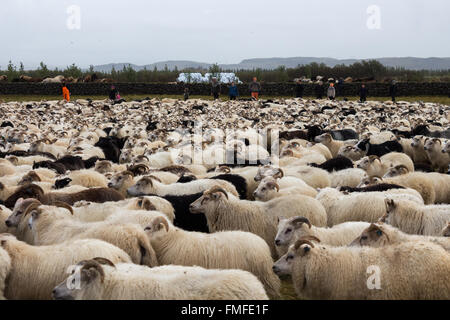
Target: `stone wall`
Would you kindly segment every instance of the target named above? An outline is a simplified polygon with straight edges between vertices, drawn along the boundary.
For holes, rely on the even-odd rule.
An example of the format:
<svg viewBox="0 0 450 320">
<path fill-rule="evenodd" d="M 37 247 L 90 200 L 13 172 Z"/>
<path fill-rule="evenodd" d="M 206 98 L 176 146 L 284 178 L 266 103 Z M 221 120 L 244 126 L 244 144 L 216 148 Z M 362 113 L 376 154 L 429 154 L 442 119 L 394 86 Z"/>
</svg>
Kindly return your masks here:
<svg viewBox="0 0 450 320">
<path fill-rule="evenodd" d="M 184 90 L 185 84 L 151 83 L 118 83 L 116 86 L 122 95 L 133 94 L 153 95 L 157 94 L 174 95 L 182 95 Z M 61 84 L 25 83 L 0 83 L 0 95 L 10 94 L 17 95 L 61 95 Z M 398 83 L 398 96 L 450 96 L 450 83 Z M 75 84 L 67 84 L 72 95 L 94 96 L 95 95 L 107 95 L 111 84 L 95 83 L 79 83 Z M 266 95 L 271 96 L 294 96 L 295 83 L 267 83 L 262 85 L 262 96 Z M 369 96 L 389 96 L 389 84 L 381 83 L 368 83 Z M 210 84 L 189 84 L 190 95 L 210 95 Z M 361 84 L 357 83 L 342 84 L 343 96 L 356 96 Z M 304 96 L 314 96 L 314 85 L 305 85 Z M 247 84 L 238 85 L 240 95 L 245 96 L 249 95 Z M 222 85 L 222 93 L 227 94 L 227 85 Z"/>
</svg>

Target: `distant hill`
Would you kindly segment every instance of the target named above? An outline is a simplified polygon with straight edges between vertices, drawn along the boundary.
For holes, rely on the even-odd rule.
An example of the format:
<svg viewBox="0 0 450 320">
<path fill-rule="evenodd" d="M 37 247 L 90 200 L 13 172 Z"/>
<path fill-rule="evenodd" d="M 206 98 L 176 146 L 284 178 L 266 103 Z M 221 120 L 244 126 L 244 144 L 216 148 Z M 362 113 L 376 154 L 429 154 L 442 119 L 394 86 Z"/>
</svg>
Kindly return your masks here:
<svg viewBox="0 0 450 320">
<path fill-rule="evenodd" d="M 244 60 L 238 64 L 220 64 L 219 66 L 223 69 L 235 70 L 240 69 L 252 69 L 256 68 L 269 69 L 274 69 L 281 66 L 291 68 L 312 63 L 323 63 L 331 67 L 333 67 L 339 64 L 349 65 L 356 62 L 370 59 L 338 59 L 323 57 L 324 58 L 310 57 L 293 57 L 289 58 L 264 58 L 248 59 Z M 390 58 L 375 58 L 382 64 L 389 67 L 402 67 L 411 70 L 446 70 L 450 69 L 450 58 L 437 58 L 394 57 Z M 152 70 L 156 67 L 159 70 L 163 70 L 166 65 L 169 70 L 173 70 L 176 66 L 180 70 L 187 68 L 200 68 L 207 69 L 212 64 L 192 61 L 183 61 L 164 61 L 146 65 L 140 66 L 128 63 L 116 63 L 94 66 L 94 71 L 105 72 L 111 72 L 113 65 L 116 70 L 121 70 L 126 65 L 130 65 L 137 71 L 144 69 Z"/>
</svg>

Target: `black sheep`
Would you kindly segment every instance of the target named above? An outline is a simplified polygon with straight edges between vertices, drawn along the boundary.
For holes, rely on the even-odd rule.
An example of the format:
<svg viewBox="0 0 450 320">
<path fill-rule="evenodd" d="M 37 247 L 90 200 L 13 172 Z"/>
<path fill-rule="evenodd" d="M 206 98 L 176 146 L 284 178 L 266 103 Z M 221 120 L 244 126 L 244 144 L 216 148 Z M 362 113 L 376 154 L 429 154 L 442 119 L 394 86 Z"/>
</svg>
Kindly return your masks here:
<svg viewBox="0 0 450 320">
<path fill-rule="evenodd" d="M 325 170 L 329 172 L 338 171 L 350 168 L 353 168 L 353 164 L 352 160 L 342 156 L 337 157 L 329 160 L 319 165 L 314 163 L 308 165 L 310 166 L 320 168 Z"/>
<path fill-rule="evenodd" d="M 203 193 L 195 193 L 197 194 L 184 195 L 180 196 L 170 195 L 160 197 L 163 198 L 171 203 L 173 207 L 175 212 L 175 216 L 174 225 L 187 231 L 193 231 L 200 232 L 209 233 L 209 229 L 207 224 L 207 220 L 204 214 L 192 214 L 189 209 L 190 204 L 195 201 L 203 195 Z"/>
<path fill-rule="evenodd" d="M 240 197 L 240 199 L 246 199 L 247 197 L 247 182 L 245 178 L 239 175 L 235 174 L 220 174 L 222 175 L 215 176 L 209 179 L 218 179 L 227 181 L 234 185 Z"/>
<path fill-rule="evenodd" d="M 37 162 L 33 163 L 33 169 L 42 168 L 48 168 L 48 169 L 56 171 L 59 174 L 65 174 L 66 170 L 67 171 L 65 166 L 62 164 L 49 161 L 40 161 L 42 162 Z"/>
<path fill-rule="evenodd" d="M 392 189 L 405 189 L 404 187 L 399 185 L 382 183 L 383 184 L 378 184 L 365 187 L 361 188 L 356 188 L 345 186 L 338 189 L 342 192 L 347 192 L 351 193 L 356 192 L 381 192 L 386 191 Z"/>
<path fill-rule="evenodd" d="M 370 139 L 364 139 L 357 143 L 355 147 L 362 151 L 366 152 L 366 156 L 375 155 L 379 157 L 380 157 L 391 152 L 403 152 L 403 148 L 402 146 L 397 140 L 387 141 L 381 144 L 372 144 L 370 143 Z"/>
<path fill-rule="evenodd" d="M 55 161 L 54 163 L 58 163 L 64 165 L 67 171 L 68 170 L 72 170 L 70 171 L 85 169 L 85 165 L 81 157 L 77 156 L 75 156 L 67 155 Z"/>
<path fill-rule="evenodd" d="M 178 183 L 189 183 L 189 182 L 197 180 L 197 178 L 193 175 L 185 175 L 183 174 L 179 179 L 177 182 Z"/>
<path fill-rule="evenodd" d="M 96 156 L 95 156 L 85 160 L 83 160 L 85 168 L 85 169 L 89 169 L 94 167 L 96 162 L 99 161 L 105 160 L 106 159 L 102 159 Z"/>
<path fill-rule="evenodd" d="M 111 161 L 115 163 L 119 163 L 120 152 L 121 149 L 118 144 L 118 139 L 114 137 L 101 137 L 97 143 L 96 142 L 95 146 L 101 148 L 103 152 L 105 155 L 105 159 Z"/>
<path fill-rule="evenodd" d="M 54 185 L 54 189 L 61 189 L 69 185 L 72 180 L 73 179 L 67 178 L 63 178 L 65 179 L 56 180 Z"/>
<path fill-rule="evenodd" d="M 444 131 L 431 131 L 428 129 L 428 125 L 419 125 L 411 131 L 411 136 L 420 135 L 436 138 L 443 138 L 450 139 L 450 129 L 448 129 Z"/>
</svg>

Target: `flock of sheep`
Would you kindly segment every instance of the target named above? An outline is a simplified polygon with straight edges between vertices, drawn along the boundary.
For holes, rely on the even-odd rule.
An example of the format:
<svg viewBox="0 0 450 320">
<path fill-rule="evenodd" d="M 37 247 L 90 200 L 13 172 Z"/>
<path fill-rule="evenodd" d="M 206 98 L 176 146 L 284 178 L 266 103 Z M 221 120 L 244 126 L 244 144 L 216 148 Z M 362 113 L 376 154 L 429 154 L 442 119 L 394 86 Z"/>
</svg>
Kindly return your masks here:
<svg viewBox="0 0 450 320">
<path fill-rule="evenodd" d="M 270 101 L 139 100 L 114 104 L 107 100 L 87 100 L 0 103 L 0 299 L 280 299 L 281 280 L 291 282 L 299 299 L 450 299 L 450 128 L 450 106 L 430 103 L 351 102 L 293 99 Z"/>
</svg>

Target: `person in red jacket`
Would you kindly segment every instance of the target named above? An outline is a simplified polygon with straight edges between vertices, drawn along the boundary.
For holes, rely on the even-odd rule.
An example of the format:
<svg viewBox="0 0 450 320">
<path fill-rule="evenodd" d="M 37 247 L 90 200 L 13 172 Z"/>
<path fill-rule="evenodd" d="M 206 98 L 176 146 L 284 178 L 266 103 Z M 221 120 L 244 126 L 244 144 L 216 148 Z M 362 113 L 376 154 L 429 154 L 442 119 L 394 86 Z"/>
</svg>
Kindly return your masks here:
<svg viewBox="0 0 450 320">
<path fill-rule="evenodd" d="M 68 103 L 70 100 L 70 93 L 68 89 L 65 84 L 63 84 L 62 90 L 64 101 L 65 99 Z"/>
</svg>

